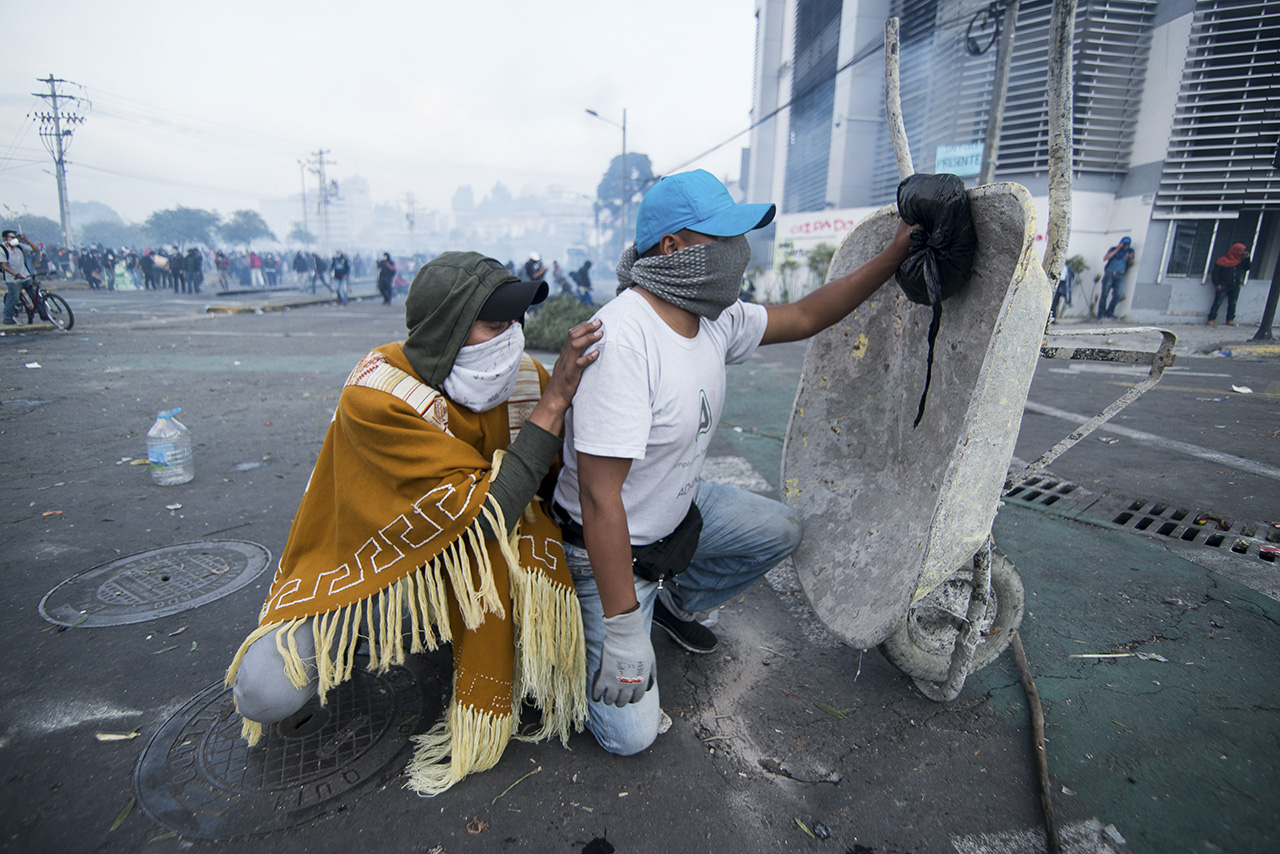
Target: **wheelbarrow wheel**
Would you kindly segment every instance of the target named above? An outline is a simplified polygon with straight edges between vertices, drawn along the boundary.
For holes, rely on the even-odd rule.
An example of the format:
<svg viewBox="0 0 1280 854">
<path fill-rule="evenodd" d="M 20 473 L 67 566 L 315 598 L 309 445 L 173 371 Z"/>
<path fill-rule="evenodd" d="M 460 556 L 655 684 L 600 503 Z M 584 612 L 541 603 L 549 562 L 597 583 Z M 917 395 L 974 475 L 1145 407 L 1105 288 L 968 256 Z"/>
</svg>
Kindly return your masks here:
<svg viewBox="0 0 1280 854">
<path fill-rule="evenodd" d="M 946 681 L 957 636 L 968 609 L 973 583 L 973 567 L 969 566 L 957 571 L 910 608 L 904 621 L 879 647 L 882 654 L 899 669 L 917 680 L 939 683 Z M 1020 626 L 1025 608 L 1025 594 L 1021 579 L 1011 561 L 993 544 L 991 552 L 991 595 L 985 615 L 980 623 L 981 636 L 970 669 L 971 673 L 993 662 L 1007 647 L 1011 639 L 1010 631 Z"/>
</svg>

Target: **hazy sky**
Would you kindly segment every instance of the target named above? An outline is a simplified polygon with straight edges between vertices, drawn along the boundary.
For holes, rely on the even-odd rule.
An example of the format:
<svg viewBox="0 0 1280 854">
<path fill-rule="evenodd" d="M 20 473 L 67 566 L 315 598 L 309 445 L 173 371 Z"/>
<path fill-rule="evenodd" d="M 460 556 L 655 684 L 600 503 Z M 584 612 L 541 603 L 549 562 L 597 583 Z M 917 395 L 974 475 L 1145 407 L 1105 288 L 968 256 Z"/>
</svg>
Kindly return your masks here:
<svg viewBox="0 0 1280 854">
<path fill-rule="evenodd" d="M 56 184 L 33 114 L 48 105 L 31 95 L 49 74 L 74 82 L 62 89 L 93 101 L 68 150 L 70 200 L 105 202 L 131 222 L 178 203 L 227 212 L 298 192 L 301 180 L 299 161 L 320 148 L 330 149 L 330 177 L 364 176 L 376 201 L 399 201 L 412 190 L 420 210 L 447 210 L 455 188 L 470 183 L 478 200 L 500 179 L 515 195 L 556 185 L 592 196 L 611 158 L 621 151 L 621 131 L 585 114 L 588 107 L 618 124 L 627 109 L 627 150 L 649 154 L 658 173 L 668 172 L 749 126 L 754 25 L 751 0 L 576 0 L 456 2 L 298 2 L 226 0 L 199 4 L 157 0 L 52 0 L 6 16 L 22 28 L 8 31 L 0 56 L 0 206 L 58 219 Z M 705 168 L 721 177 L 737 178 L 744 135 L 687 168 Z"/>
</svg>

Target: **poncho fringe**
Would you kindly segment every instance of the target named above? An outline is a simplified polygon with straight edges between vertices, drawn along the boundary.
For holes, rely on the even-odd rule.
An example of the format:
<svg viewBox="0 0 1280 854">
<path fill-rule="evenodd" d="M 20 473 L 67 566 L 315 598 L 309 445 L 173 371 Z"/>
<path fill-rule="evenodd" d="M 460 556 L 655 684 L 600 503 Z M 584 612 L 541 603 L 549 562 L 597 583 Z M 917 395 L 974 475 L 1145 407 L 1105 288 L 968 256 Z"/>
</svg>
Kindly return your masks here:
<svg viewBox="0 0 1280 854">
<path fill-rule="evenodd" d="M 516 653 L 511 711 L 501 714 L 474 708 L 458 700 L 456 685 L 443 719 L 425 734 L 414 736 L 415 752 L 410 764 L 407 787 L 424 796 L 440 794 L 472 772 L 488 769 L 497 763 L 511 737 L 535 742 L 556 736 L 566 745 L 571 732 L 581 731 L 586 716 L 585 653 L 577 593 L 523 567 L 518 556 L 520 526 L 518 522 L 509 537 L 495 538 L 508 569 Z M 484 542 L 483 519 L 492 531 L 506 531 L 504 515 L 491 494 L 465 532 L 429 562 L 365 599 L 318 615 L 262 624 L 247 636 L 235 655 L 224 680 L 231 687 L 247 649 L 257 640 L 283 628 L 275 638 L 289 681 L 299 689 L 309 683 L 307 668 L 297 646 L 296 633 L 311 619 L 320 704 L 324 707 L 331 689 L 352 677 L 359 641 L 367 639 L 369 669 L 378 674 L 405 661 L 403 615 L 409 614 L 411 642 L 408 653 L 431 651 L 454 640 L 448 612 L 451 592 L 465 626 L 472 630 L 483 622 L 487 613 L 506 618 Z M 517 737 L 520 705 L 527 698 L 542 709 L 542 720 L 531 733 Z M 242 735 L 251 747 L 263 736 L 263 724 L 243 718 Z M 495 451 L 492 473 L 496 476 L 505 452 Z"/>
</svg>

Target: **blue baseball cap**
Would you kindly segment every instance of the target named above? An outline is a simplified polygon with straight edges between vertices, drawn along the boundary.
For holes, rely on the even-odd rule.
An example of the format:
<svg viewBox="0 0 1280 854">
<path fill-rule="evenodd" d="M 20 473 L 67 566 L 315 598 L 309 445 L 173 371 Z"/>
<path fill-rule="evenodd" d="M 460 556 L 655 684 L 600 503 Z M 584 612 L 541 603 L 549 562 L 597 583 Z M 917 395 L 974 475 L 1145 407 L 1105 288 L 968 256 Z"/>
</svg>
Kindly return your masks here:
<svg viewBox="0 0 1280 854">
<path fill-rule="evenodd" d="M 637 212 L 636 235 L 637 254 L 642 255 L 658 243 L 663 235 L 686 229 L 716 237 L 737 236 L 767 225 L 776 214 L 776 205 L 769 203 L 737 204 L 726 188 L 715 176 L 702 169 L 668 176 L 660 180 L 644 197 Z"/>
</svg>

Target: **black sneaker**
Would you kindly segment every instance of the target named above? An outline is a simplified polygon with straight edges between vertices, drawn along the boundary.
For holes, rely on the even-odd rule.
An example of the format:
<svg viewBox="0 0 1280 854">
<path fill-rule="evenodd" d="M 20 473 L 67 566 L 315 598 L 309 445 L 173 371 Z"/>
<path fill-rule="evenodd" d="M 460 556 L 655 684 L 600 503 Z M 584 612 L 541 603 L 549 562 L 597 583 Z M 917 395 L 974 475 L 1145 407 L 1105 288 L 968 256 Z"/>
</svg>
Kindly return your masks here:
<svg viewBox="0 0 1280 854">
<path fill-rule="evenodd" d="M 718 647 L 718 639 L 710 629 L 693 620 L 682 620 L 673 615 L 663 604 L 660 597 L 654 601 L 653 623 L 661 628 L 678 644 L 691 653 L 703 654 L 712 652 Z"/>
</svg>

